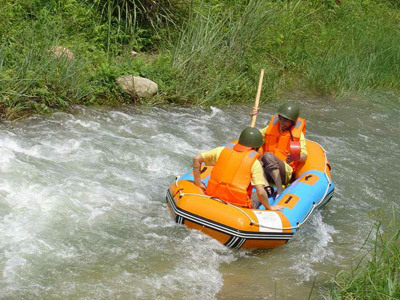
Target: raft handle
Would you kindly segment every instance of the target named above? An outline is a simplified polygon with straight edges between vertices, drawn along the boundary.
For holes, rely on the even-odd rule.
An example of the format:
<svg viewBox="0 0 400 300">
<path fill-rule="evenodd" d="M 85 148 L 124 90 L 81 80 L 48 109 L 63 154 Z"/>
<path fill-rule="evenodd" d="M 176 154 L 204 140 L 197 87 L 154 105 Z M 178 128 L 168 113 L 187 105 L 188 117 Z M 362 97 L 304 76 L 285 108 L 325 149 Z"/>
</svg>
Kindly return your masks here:
<svg viewBox="0 0 400 300">
<path fill-rule="evenodd" d="M 182 187 L 180 190 L 179 188 L 173 196 L 173 198 L 184 189 Z M 181 197 L 182 196 L 178 197 L 181 198 Z"/>
</svg>

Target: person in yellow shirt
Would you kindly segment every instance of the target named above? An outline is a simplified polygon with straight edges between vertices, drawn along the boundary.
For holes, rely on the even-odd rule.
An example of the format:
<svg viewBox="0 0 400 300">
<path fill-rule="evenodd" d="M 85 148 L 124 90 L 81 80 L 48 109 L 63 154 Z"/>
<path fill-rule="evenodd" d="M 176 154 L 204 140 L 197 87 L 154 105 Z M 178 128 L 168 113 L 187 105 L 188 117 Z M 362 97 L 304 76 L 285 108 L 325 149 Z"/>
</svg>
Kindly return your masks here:
<svg viewBox="0 0 400 300">
<path fill-rule="evenodd" d="M 269 205 L 268 196 L 264 188 L 267 184 L 264 177 L 264 173 L 259 159 L 260 155 L 256 150 L 264 143 L 259 129 L 249 127 L 242 131 L 237 144 L 231 144 L 225 147 L 220 147 L 195 155 L 193 159 L 193 169 L 194 183 L 198 186 L 205 190 L 206 194 L 223 200 L 239 206 L 251 208 L 258 208 L 261 202 L 267 210 L 280 210 L 283 208 L 277 205 L 273 206 Z M 208 182 L 207 189 L 201 180 L 200 169 L 203 162 L 208 166 L 214 166 Z M 251 198 L 251 192 L 254 185 L 258 200 Z"/>
<path fill-rule="evenodd" d="M 306 120 L 299 117 L 300 108 L 297 104 L 288 102 L 279 107 L 277 115 L 273 116 L 268 126 L 260 130 L 264 140 L 264 144 L 263 149 L 264 153 L 261 159 L 264 172 L 267 182 L 273 181 L 277 188 L 277 197 L 283 190 L 282 185 L 287 185 L 290 181 L 300 162 L 306 161 L 308 154 L 306 149 L 305 128 Z M 295 155 L 291 152 L 291 148 L 294 143 L 299 143 L 298 148 L 299 152 Z M 250 116 L 258 115 L 258 109 L 253 107 Z M 268 194 L 272 194 L 272 189 L 268 183 L 266 188 Z"/>
</svg>

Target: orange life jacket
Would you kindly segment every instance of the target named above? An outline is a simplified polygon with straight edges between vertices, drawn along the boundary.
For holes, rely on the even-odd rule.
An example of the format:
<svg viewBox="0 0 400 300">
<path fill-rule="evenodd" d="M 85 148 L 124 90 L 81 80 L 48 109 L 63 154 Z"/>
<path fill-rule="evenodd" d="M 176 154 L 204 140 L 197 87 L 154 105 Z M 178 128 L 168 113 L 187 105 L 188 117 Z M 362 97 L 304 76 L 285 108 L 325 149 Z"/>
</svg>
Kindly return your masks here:
<svg viewBox="0 0 400 300">
<path fill-rule="evenodd" d="M 239 152 L 233 149 L 234 145 L 230 144 L 223 150 L 213 168 L 206 190 L 206 194 L 218 198 L 236 205 L 252 208 L 251 199 L 252 186 L 251 183 L 251 169 L 254 162 L 260 157 L 259 153 L 251 149 L 247 151 Z"/>
<path fill-rule="evenodd" d="M 290 141 L 300 142 L 301 131 L 305 136 L 306 128 L 306 120 L 299 117 L 296 121 L 295 125 L 291 129 L 284 132 L 281 132 L 279 128 L 278 115 L 274 115 L 271 120 L 266 131 L 265 138 L 264 146 L 263 148 L 264 152 L 270 152 L 276 155 L 280 159 L 285 162 L 290 152 Z M 290 163 L 290 164 L 295 171 L 298 164 L 297 160 Z"/>
</svg>

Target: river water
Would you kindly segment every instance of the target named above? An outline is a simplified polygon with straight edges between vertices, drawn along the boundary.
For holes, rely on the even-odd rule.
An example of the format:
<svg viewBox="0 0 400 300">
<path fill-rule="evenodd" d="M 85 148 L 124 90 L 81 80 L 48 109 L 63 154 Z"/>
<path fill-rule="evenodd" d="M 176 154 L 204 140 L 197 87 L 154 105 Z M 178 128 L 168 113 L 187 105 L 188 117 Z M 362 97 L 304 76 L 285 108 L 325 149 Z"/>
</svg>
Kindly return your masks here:
<svg viewBox="0 0 400 300">
<path fill-rule="evenodd" d="M 388 92 L 338 100 L 327 100 L 316 97 L 292 97 L 302 104 L 302 116 L 308 119 L 308 138 L 319 142 L 327 151 L 336 188 L 334 198 L 321 210 L 316 212 L 288 244 L 276 249 L 264 251 L 240 251 L 228 249 L 207 236 L 174 223 L 167 208 L 165 194 L 174 177 L 186 171 L 194 154 L 237 138 L 241 130 L 248 125 L 250 105 L 225 108 L 155 108 L 137 107 L 109 108 L 76 108 L 73 113 L 56 113 L 49 117 L 37 116 L 15 123 L 7 122 L 0 125 L 0 299 L 310 299 L 320 299 L 328 286 L 329 276 L 357 261 L 357 254 L 374 223 L 371 214 L 378 209 L 390 210 L 391 205 L 399 209 L 400 117 L 399 97 Z M 262 105 L 257 122 L 259 128 L 263 126 L 280 103 Z"/>
</svg>

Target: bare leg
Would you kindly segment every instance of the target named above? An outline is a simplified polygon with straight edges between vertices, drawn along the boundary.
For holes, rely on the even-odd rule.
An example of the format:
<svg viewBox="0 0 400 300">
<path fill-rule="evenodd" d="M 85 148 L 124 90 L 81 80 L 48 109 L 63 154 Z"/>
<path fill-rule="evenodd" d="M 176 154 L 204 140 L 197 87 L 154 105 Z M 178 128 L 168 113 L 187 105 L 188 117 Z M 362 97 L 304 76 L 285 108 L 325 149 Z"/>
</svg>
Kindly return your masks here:
<svg viewBox="0 0 400 300">
<path fill-rule="evenodd" d="M 263 155 L 262 159 L 265 178 L 266 178 L 267 182 L 272 180 L 275 184 L 277 188 L 277 192 L 278 194 L 282 193 L 283 190 L 282 185 L 282 178 L 285 174 L 284 168 L 284 163 L 272 153 L 267 152 Z"/>
<path fill-rule="evenodd" d="M 277 169 L 273 170 L 272 170 L 270 174 L 277 188 L 277 193 L 280 194 L 281 194 L 283 190 L 282 185 L 282 181 L 279 170 Z"/>
</svg>

